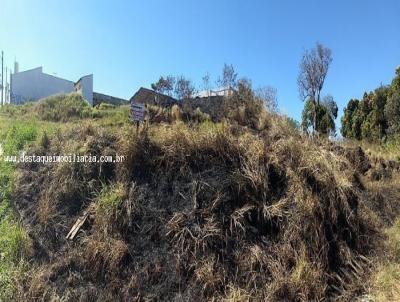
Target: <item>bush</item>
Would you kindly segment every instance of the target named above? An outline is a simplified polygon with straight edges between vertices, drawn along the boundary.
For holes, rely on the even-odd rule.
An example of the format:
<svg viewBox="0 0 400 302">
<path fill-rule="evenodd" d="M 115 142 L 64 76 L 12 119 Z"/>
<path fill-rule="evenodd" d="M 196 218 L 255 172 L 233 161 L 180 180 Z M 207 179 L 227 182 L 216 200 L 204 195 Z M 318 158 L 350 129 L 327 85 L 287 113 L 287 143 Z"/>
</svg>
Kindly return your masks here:
<svg viewBox="0 0 400 302">
<path fill-rule="evenodd" d="M 97 106 L 96 107 L 100 110 L 114 109 L 115 107 L 115 105 L 107 103 L 101 103 Z"/>
<path fill-rule="evenodd" d="M 92 109 L 88 103 L 83 99 L 81 95 L 73 93 L 74 94 L 69 94 L 53 96 L 40 100 L 33 105 L 33 111 L 37 114 L 38 118 L 43 120 L 57 122 L 66 122 L 75 119 L 86 118 L 91 116 Z"/>
</svg>

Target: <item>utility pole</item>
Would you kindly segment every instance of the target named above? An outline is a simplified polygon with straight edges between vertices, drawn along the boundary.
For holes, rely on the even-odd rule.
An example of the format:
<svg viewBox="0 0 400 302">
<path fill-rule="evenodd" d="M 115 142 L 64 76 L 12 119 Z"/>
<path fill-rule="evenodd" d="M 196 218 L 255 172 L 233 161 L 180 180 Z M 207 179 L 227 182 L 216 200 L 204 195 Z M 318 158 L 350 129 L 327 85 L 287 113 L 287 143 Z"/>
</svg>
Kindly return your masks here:
<svg viewBox="0 0 400 302">
<path fill-rule="evenodd" d="M 3 83 L 4 85 L 4 53 L 2 50 L 1 55 L 1 66 L 2 64 L 1 69 L 1 105 L 3 105 L 3 94 L 4 88 Z"/>
<path fill-rule="evenodd" d="M 6 65 L 5 72 L 5 89 L 4 100 L 4 104 L 7 104 L 8 98 L 8 81 L 7 83 L 8 79 L 8 69 Z"/>
<path fill-rule="evenodd" d="M 4 103 L 7 104 L 10 102 L 10 83 L 8 81 L 8 71 L 9 71 L 6 65 L 6 96 L 4 98 Z M 10 69 L 10 73 L 11 75 L 11 71 Z"/>
</svg>

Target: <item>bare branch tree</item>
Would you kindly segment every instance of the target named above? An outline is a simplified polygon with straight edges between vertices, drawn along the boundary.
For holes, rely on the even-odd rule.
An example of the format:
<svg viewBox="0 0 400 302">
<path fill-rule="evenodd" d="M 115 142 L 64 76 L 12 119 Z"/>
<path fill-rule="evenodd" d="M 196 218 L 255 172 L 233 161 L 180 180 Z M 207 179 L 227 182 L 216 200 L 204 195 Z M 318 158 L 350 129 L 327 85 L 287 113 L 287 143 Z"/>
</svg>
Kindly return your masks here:
<svg viewBox="0 0 400 302">
<path fill-rule="evenodd" d="M 277 90 L 277 89 L 271 86 L 266 86 L 258 88 L 255 92 L 256 98 L 257 98 L 262 101 L 265 107 L 268 111 L 276 113 L 278 111 Z"/>
<path fill-rule="evenodd" d="M 207 72 L 202 78 L 203 84 L 203 88 L 206 92 L 207 90 L 207 96 L 209 97 L 211 92 L 210 77 L 209 73 Z"/>
<path fill-rule="evenodd" d="M 236 87 L 237 83 L 237 73 L 236 73 L 234 68 L 233 65 L 229 65 L 225 63 L 223 69 L 222 76 L 223 77 L 218 80 L 218 85 L 221 87 L 229 89 L 229 91 Z"/>
<path fill-rule="evenodd" d="M 167 95 L 172 96 L 172 94 L 174 87 L 175 81 L 176 81 L 174 76 L 170 75 L 166 77 L 166 81 L 165 90 L 167 94 Z"/>
<path fill-rule="evenodd" d="M 320 103 L 320 97 L 321 93 L 329 67 L 332 61 L 332 53 L 330 49 L 325 47 L 321 44 L 317 43 L 315 48 L 305 51 L 300 64 L 300 72 L 298 78 L 298 83 L 300 95 L 303 101 L 309 99 L 312 101 L 314 109 L 314 119 L 313 130 L 318 131 L 317 109 Z"/>
</svg>

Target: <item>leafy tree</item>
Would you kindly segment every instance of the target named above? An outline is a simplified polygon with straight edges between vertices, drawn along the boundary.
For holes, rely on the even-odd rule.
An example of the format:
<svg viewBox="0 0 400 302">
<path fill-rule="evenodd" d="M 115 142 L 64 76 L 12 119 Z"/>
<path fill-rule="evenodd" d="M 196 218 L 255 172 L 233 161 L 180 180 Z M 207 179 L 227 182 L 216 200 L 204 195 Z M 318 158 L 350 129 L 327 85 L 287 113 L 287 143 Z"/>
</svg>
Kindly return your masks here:
<svg viewBox="0 0 400 302">
<path fill-rule="evenodd" d="M 338 111 L 338 107 L 336 103 L 331 95 L 324 96 L 322 104 L 326 109 L 331 118 L 334 120 L 337 118 Z"/>
<path fill-rule="evenodd" d="M 157 92 L 164 94 L 164 93 L 170 96 L 172 95 L 172 90 L 173 92 L 175 82 L 175 78 L 174 77 L 169 75 L 170 76 L 165 77 L 161 76 L 158 81 L 152 84 L 151 85 L 152 89 Z"/>
<path fill-rule="evenodd" d="M 399 134 L 400 132 L 400 90 L 390 95 L 390 96 L 387 101 L 385 108 L 385 118 L 387 119 L 388 127 L 388 132 L 391 134 Z"/>
<path fill-rule="evenodd" d="M 400 134 L 400 66 L 396 70 L 396 75 L 392 82 L 388 93 L 388 97 L 384 112 L 387 121 L 388 127 L 388 133 L 393 135 L 396 134 Z"/>
<path fill-rule="evenodd" d="M 371 119 L 373 128 L 374 135 L 373 140 L 381 139 L 385 136 L 387 129 L 387 121 L 385 117 L 385 108 L 388 96 L 389 88 L 383 86 L 377 89 L 376 89 L 373 95 L 372 100 L 372 115 Z"/>
<path fill-rule="evenodd" d="M 321 44 L 317 43 L 315 48 L 305 51 L 301 60 L 300 67 L 300 72 L 298 78 L 298 83 L 300 95 L 303 101 L 307 100 L 311 102 L 313 109 L 313 132 L 319 131 L 319 124 L 318 111 L 320 107 L 320 97 L 321 93 L 329 67 L 332 61 L 332 53 L 330 49 L 325 47 Z"/>
<path fill-rule="evenodd" d="M 249 126 L 256 129 L 259 121 L 260 114 L 263 110 L 263 102 L 257 98 L 252 88 L 252 84 L 250 79 L 243 78 L 237 81 L 237 90 L 233 91 L 233 95 L 224 98 L 224 115 L 228 118 L 237 122 L 241 125 L 245 126 Z"/>
<path fill-rule="evenodd" d="M 238 91 L 237 95 L 244 100 L 253 99 L 255 96 L 252 87 L 252 81 L 249 79 L 244 77 L 244 78 L 239 79 L 237 83 Z"/>
<path fill-rule="evenodd" d="M 400 65 L 396 70 L 396 75 L 391 84 L 391 87 L 392 93 L 399 92 L 400 94 Z"/>
<path fill-rule="evenodd" d="M 329 106 L 331 106 L 330 108 L 326 107 L 328 105 L 324 103 L 317 105 L 317 114 L 316 116 L 319 121 L 319 133 L 325 135 L 329 135 L 335 133 L 335 124 L 334 120 L 336 119 L 337 115 L 337 107 L 336 103 L 332 100 L 333 103 L 328 103 Z M 308 99 L 305 104 L 302 114 L 302 122 L 301 126 L 306 132 L 315 125 L 314 120 L 315 116 L 314 107 L 314 102 L 310 99 Z M 336 111 L 334 110 L 336 106 Z"/>
<path fill-rule="evenodd" d="M 180 100 L 190 99 L 193 95 L 195 91 L 195 88 L 191 81 L 183 76 L 179 76 L 176 80 L 174 92 L 175 92 L 175 96 Z"/>
<path fill-rule="evenodd" d="M 355 99 L 351 99 L 344 110 L 344 115 L 342 116 L 341 123 L 342 124 L 341 129 L 341 133 L 343 137 L 350 138 L 355 138 L 355 134 L 353 130 L 353 123 L 354 123 L 353 119 L 358 108 L 359 104 L 359 100 Z"/>
<path fill-rule="evenodd" d="M 300 123 L 296 120 L 290 117 L 286 117 L 286 120 L 289 126 L 290 127 L 294 129 L 300 129 Z"/>
<path fill-rule="evenodd" d="M 362 114 L 362 110 L 361 108 L 362 102 L 359 109 L 358 107 L 352 118 L 352 126 L 351 131 L 353 135 L 353 138 L 360 140 L 362 139 L 362 127 L 364 118 Z"/>
<path fill-rule="evenodd" d="M 344 137 L 349 138 L 353 138 L 358 140 L 379 141 L 386 138 L 391 132 L 397 132 L 396 123 L 398 116 L 396 113 L 396 97 L 392 97 L 393 87 L 385 86 L 381 86 L 372 92 L 364 93 L 363 98 L 361 101 L 351 99 L 344 111 L 344 115 L 341 120 L 342 124 L 341 132 Z"/>
</svg>

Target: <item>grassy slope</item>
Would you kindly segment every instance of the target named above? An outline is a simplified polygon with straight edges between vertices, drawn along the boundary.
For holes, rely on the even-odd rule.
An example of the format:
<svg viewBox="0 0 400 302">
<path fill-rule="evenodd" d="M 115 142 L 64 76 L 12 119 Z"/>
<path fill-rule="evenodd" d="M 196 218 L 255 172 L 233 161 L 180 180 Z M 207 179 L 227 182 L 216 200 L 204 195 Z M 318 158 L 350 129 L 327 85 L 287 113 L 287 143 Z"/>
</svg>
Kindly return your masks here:
<svg viewBox="0 0 400 302">
<path fill-rule="evenodd" d="M 371 273 L 370 284 L 368 291 L 369 296 L 375 300 L 380 302 L 387 301 L 399 301 L 400 297 L 400 217 L 394 219 L 394 223 L 389 223 L 382 231 L 384 235 L 384 240 L 377 252 L 377 256 Z M 395 202 L 400 200 L 400 175 L 395 175 L 393 179 L 382 182 L 378 185 L 380 188 L 372 188 L 376 191 L 392 192 L 390 199 Z"/>
<path fill-rule="evenodd" d="M 370 296 L 374 298 L 377 301 L 398 301 L 400 298 L 400 219 L 397 219 L 393 226 L 385 230 L 387 237 L 384 248 L 385 248 L 382 258 L 379 262 L 372 276 L 371 281 Z"/>
<path fill-rule="evenodd" d="M 15 289 L 13 287 L 15 283 L 14 277 L 21 272 L 24 268 L 24 261 L 30 249 L 30 241 L 27 235 L 15 216 L 11 208 L 10 201 L 13 187 L 12 186 L 14 177 L 15 165 L 1 161 L 0 164 L 0 190 L 1 194 L 0 207 L 0 256 L 1 260 L 0 265 L 0 301 L 8 301 L 12 296 Z M 35 140 L 37 134 L 36 129 L 32 124 L 25 125 L 24 123 L 11 123 L 10 119 L 0 117 L 1 128 L 0 129 L 0 140 L 4 153 L 10 154 L 14 154 L 26 144 Z"/>
<path fill-rule="evenodd" d="M 38 106 L 34 104 L 27 104 L 23 106 L 6 106 L 0 110 L 0 145 L 4 155 L 18 155 L 20 151 L 30 146 L 40 144 L 43 135 L 54 135 L 57 131 L 61 132 L 72 127 L 76 122 L 75 116 L 82 117 L 81 111 L 84 110 L 83 116 L 93 116 L 91 123 L 97 123 L 102 126 L 106 126 L 111 128 L 120 126 L 126 122 L 128 114 L 128 107 L 126 106 L 115 109 L 106 108 L 102 110 L 93 110 L 89 113 L 85 105 L 81 105 L 79 100 L 73 99 L 67 105 L 77 108 L 68 112 L 72 117 L 63 119 L 59 117 L 65 115 L 65 109 L 61 108 L 52 109 L 54 101 L 53 99 Z M 6 301 L 15 300 L 16 282 L 29 268 L 28 261 L 32 251 L 32 243 L 20 221 L 15 215 L 10 202 L 16 170 L 15 164 L 0 160 L 0 285 L 0 301 Z"/>
<path fill-rule="evenodd" d="M 391 206 L 395 207 L 400 200 L 400 174 L 398 171 L 389 179 L 376 182 L 367 182 L 367 190 L 378 196 L 384 196 L 387 201 L 379 203 L 378 208 L 389 208 L 385 211 L 391 216 L 384 219 L 387 223 L 380 228 L 384 238 L 377 250 L 366 289 L 366 297 L 380 302 L 389 301 L 400 301 L 400 218 L 392 214 L 397 212 L 391 210 Z M 382 159 L 389 161 L 400 161 L 400 148 L 399 146 L 400 140 L 391 140 L 385 144 L 379 145 L 362 141 L 349 140 L 342 143 L 343 146 L 352 148 L 357 147 L 361 147 L 368 155 L 372 161 L 379 161 Z"/>
<path fill-rule="evenodd" d="M 74 119 L 67 119 L 65 123 L 42 121 L 35 118 L 26 120 L 26 116 L 20 119 L 18 109 L 12 108 L 0 117 L 0 138 L 8 152 L 15 152 L 30 145 L 40 145 L 44 131 L 51 136 L 61 133 L 73 133 L 81 131 L 93 131 L 88 128 L 99 129 L 121 136 L 128 135 L 130 126 L 127 121 L 127 107 L 115 109 L 94 110 L 90 114 L 84 113 L 90 118 L 80 121 L 78 126 Z M 29 270 L 24 263 L 30 257 L 31 243 L 19 221 L 13 214 L 9 204 L 15 168 L 12 164 L 0 163 L 0 172 L 3 195 L 0 210 L 0 251 L 3 258 L 0 267 L 0 300 L 9 300 L 15 290 L 13 286 L 15 278 L 25 270 Z M 177 147 L 181 149 L 182 153 L 196 151 L 201 158 L 201 145 L 215 140 L 215 136 L 224 126 L 210 123 L 202 123 L 195 132 L 183 126 L 154 126 L 149 129 L 150 137 L 154 143 L 162 148 L 165 159 L 161 164 L 166 166 L 161 169 L 173 169 L 173 166 L 168 167 L 168 162 L 182 163 L 182 169 L 186 169 L 187 159 L 175 152 Z M 372 280 L 370 294 L 384 300 L 396 299 L 400 291 L 396 282 L 399 277 L 399 229 L 398 224 L 388 228 L 387 253 L 391 255 L 387 261 L 381 259 Z M 100 186 L 95 202 L 96 223 L 102 230 L 106 227 L 115 224 L 115 219 L 125 219 L 126 206 L 123 202 L 131 192 L 126 192 L 119 181 L 108 185 Z M 302 289 L 311 285 L 304 283 L 321 277 L 318 268 L 311 262 L 304 250 L 299 250 L 294 267 L 289 275 L 285 276 L 275 272 L 282 280 L 267 289 L 271 291 L 276 290 L 273 286 L 280 286 L 285 283 L 294 287 L 298 292 L 293 296 L 306 294 L 313 298 L 313 292 L 306 292 Z M 94 234 L 86 247 L 90 260 L 94 263 L 98 263 L 98 257 L 111 250 L 117 254 L 103 260 L 103 265 L 108 265 L 126 254 L 127 245 L 121 238 L 106 242 L 101 234 Z M 203 284 L 205 292 L 216 290 L 221 286 L 224 272 L 216 271 L 216 259 L 201 256 L 202 260 L 195 268 L 196 281 Z M 231 301 L 240 301 L 249 299 L 250 293 L 242 287 L 231 284 L 226 287 L 225 298 Z M 240 143 L 251 152 L 242 154 L 257 154 L 261 157 L 259 141 L 249 134 L 244 134 Z M 180 226 L 190 214 L 182 212 L 168 222 L 171 234 L 176 237 Z M 247 174 L 258 191 L 257 162 L 261 158 L 248 160 Z M 340 183 L 339 194 L 343 194 L 342 190 L 349 185 L 347 178 L 341 175 L 332 157 L 329 169 L 335 172 L 334 178 Z M 259 246 L 255 245 L 247 253 L 254 258 L 252 265 L 262 265 L 265 255 L 259 250 Z M 324 162 L 327 155 L 319 152 L 310 144 L 310 165 L 312 160 Z M 315 206 L 311 201 L 300 206 L 310 207 L 305 211 L 313 211 Z M 308 290 L 318 291 L 321 284 L 317 283 Z M 289 139 L 287 149 L 291 145 L 296 145 L 295 141 Z M 238 215 L 247 208 L 243 207 L 233 214 Z M 278 213 L 285 209 L 268 209 Z M 113 235 L 116 230 L 103 230 Z M 321 174 L 321 181 L 330 174 Z M 98 251 L 99 254 L 90 255 L 90 251 Z M 132 203 L 129 207 L 130 211 L 134 211 Z M 205 219 L 216 219 L 213 215 Z M 42 216 L 43 221 L 51 218 Z M 292 154 L 291 159 L 296 158 L 296 154 Z M 248 183 L 243 178 L 242 185 Z M 127 225 L 132 222 L 121 221 Z M 187 230 L 193 232 L 188 224 Z M 46 114 L 47 117 L 57 115 Z M 276 144 L 277 149 L 283 147 Z M 180 139 L 174 136 L 180 134 Z M 316 169 L 322 168 L 317 165 Z"/>
</svg>

